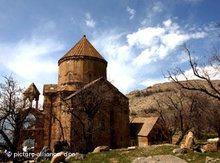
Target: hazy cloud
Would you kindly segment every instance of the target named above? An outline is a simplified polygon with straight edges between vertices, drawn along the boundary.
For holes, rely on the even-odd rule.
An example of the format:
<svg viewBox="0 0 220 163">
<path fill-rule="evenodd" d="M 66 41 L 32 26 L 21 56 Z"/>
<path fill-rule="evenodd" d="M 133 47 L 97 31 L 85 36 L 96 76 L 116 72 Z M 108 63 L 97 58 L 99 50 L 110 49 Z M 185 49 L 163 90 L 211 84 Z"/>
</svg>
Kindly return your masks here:
<svg viewBox="0 0 220 163">
<path fill-rule="evenodd" d="M 200 74 L 205 75 L 207 75 L 202 72 L 208 72 L 208 75 L 209 73 L 211 79 L 214 80 L 219 80 L 220 78 L 219 70 L 216 69 L 216 68 L 209 66 L 208 66 L 201 68 L 202 67 L 198 67 L 198 72 L 199 70 Z M 155 84 L 167 82 L 168 82 L 170 81 L 166 78 L 150 78 L 152 79 L 148 79 L 140 83 L 143 85 L 147 87 L 152 86 Z M 193 69 L 189 69 L 185 71 L 185 73 L 186 77 L 190 80 L 198 80 L 199 78 L 195 76 L 192 70 Z M 182 75 L 178 75 L 177 77 L 179 80 L 180 81 L 184 81 L 187 79 Z"/>
<path fill-rule="evenodd" d="M 154 3 L 152 9 L 154 12 L 158 12 L 159 13 L 163 11 L 164 9 L 164 5 L 160 2 L 158 1 Z"/>
<path fill-rule="evenodd" d="M 90 13 L 86 13 L 85 17 L 86 15 L 86 19 L 85 22 L 87 26 L 92 28 L 95 27 L 96 23 L 91 17 Z"/>
<path fill-rule="evenodd" d="M 141 53 L 135 58 L 134 59 L 134 63 L 138 65 L 138 66 L 142 66 L 151 62 L 154 62 L 158 60 L 163 59 L 173 50 L 175 50 L 178 46 L 191 39 L 198 39 L 203 38 L 207 35 L 206 34 L 205 32 L 198 32 L 190 33 L 186 31 L 182 30 L 178 24 L 174 23 L 169 19 L 165 21 L 164 21 L 162 26 L 152 27 L 148 27 L 139 29 L 138 31 L 127 35 L 128 44 L 133 47 L 140 49 L 143 49 Z"/>
<path fill-rule="evenodd" d="M 200 74 L 204 76 L 208 76 L 207 75 L 206 73 L 208 72 L 210 79 L 215 80 L 220 80 L 220 76 L 219 71 L 220 67 L 218 65 L 217 67 L 211 66 L 206 66 L 204 67 L 197 67 L 197 69 L 199 73 Z M 177 78 L 181 81 L 182 81 L 186 80 L 185 75 L 188 79 L 199 79 L 199 78 L 195 76 L 192 69 L 189 69 L 185 71 L 184 70 L 185 76 L 181 75 L 183 74 L 178 75 Z"/>
<path fill-rule="evenodd" d="M 132 66 L 130 62 L 132 59 L 132 53 L 130 48 L 122 43 L 120 39 L 124 37 L 124 35 L 119 33 L 115 31 L 109 31 L 104 33 L 94 36 L 95 40 L 92 40 L 92 43 L 99 51 L 105 58 L 108 62 L 107 72 L 108 76 L 108 80 L 109 80 L 118 88 L 123 92 L 125 93 L 135 84 L 136 80 L 134 76 L 136 71 L 134 67 Z M 102 42 L 102 44 L 99 43 Z M 96 36 L 98 35 L 99 37 Z"/>
<path fill-rule="evenodd" d="M 40 77 L 49 75 L 53 73 L 57 72 L 57 62 L 53 62 L 52 60 L 47 59 L 48 56 L 63 49 L 64 47 L 59 41 L 48 38 L 46 39 L 38 39 L 37 37 L 33 37 L 30 39 L 23 39 L 19 41 L 17 42 L 19 43 L 12 43 L 6 44 L 4 43 L 0 43 L 0 54 L 1 64 L 8 68 L 10 70 L 26 80 L 36 80 Z"/>
<path fill-rule="evenodd" d="M 143 85 L 147 87 L 152 86 L 155 84 L 160 83 L 168 82 L 169 81 L 165 78 L 157 78 L 155 79 L 148 79 L 142 82 L 141 81 L 141 85 Z"/>
<path fill-rule="evenodd" d="M 133 88 L 139 84 L 147 86 L 157 82 L 163 82 L 167 80 L 161 79 L 143 80 L 142 77 L 143 70 L 149 65 L 159 60 L 165 59 L 168 55 L 172 55 L 175 49 L 186 41 L 193 39 L 197 39 L 204 38 L 207 34 L 204 32 L 195 32 L 191 33 L 186 30 L 183 30 L 179 25 L 175 23 L 170 19 L 163 21 L 160 25 L 149 27 L 141 28 L 134 32 L 129 34 L 121 34 L 117 31 L 111 32 L 107 32 L 94 36 L 95 40 L 92 42 L 96 48 L 100 51 L 101 54 L 105 54 L 105 56 L 108 61 L 108 77 L 121 91 L 125 93 Z M 126 37 L 126 42 L 121 41 Z M 102 42 L 102 44 L 99 43 Z M 180 61 L 183 62 L 183 60 Z"/>
<path fill-rule="evenodd" d="M 133 9 L 127 6 L 127 11 L 130 15 L 129 19 L 132 20 L 134 18 L 136 11 Z"/>
</svg>

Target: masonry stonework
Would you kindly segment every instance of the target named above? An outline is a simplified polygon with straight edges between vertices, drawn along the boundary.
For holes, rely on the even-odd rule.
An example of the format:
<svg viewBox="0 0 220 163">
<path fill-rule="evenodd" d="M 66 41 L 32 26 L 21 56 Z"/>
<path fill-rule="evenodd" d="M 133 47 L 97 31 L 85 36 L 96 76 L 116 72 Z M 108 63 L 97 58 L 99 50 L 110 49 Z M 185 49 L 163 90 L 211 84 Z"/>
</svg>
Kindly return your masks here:
<svg viewBox="0 0 220 163">
<path fill-rule="evenodd" d="M 58 75 L 58 84 L 45 84 L 43 90 L 44 99 L 43 106 L 43 111 L 40 112 L 44 118 L 43 123 L 43 132 L 37 136 L 42 136 L 40 146 L 48 146 L 52 149 L 56 141 L 67 141 L 71 151 L 76 152 L 85 151 L 86 142 L 84 138 L 85 134 L 83 129 L 87 128 L 91 124 L 89 120 L 88 115 L 81 111 L 83 107 L 83 102 L 77 106 L 72 104 L 82 97 L 79 96 L 82 95 L 87 96 L 88 92 L 92 92 L 93 96 L 97 96 L 101 101 L 97 112 L 92 120 L 92 126 L 89 131 L 92 133 L 92 140 L 94 147 L 102 145 L 107 145 L 112 148 L 120 148 L 129 146 L 130 142 L 129 115 L 129 109 L 128 98 L 124 95 L 106 79 L 107 73 L 106 74 L 107 62 L 91 44 L 87 39 L 85 35 L 83 38 L 58 61 L 59 70 Z M 91 97 L 85 99 L 91 101 Z"/>
</svg>

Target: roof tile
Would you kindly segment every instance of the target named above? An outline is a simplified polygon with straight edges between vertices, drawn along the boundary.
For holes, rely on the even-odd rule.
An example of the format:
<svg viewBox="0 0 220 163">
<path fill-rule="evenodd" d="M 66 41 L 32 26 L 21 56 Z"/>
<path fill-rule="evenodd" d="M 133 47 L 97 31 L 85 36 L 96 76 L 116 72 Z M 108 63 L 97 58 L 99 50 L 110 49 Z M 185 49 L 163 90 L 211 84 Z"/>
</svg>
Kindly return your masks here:
<svg viewBox="0 0 220 163">
<path fill-rule="evenodd" d="M 140 130 L 137 135 L 140 136 L 148 136 L 148 135 L 153 128 L 157 121 L 159 117 L 139 117 L 134 119 L 133 119 L 131 123 L 132 124 L 139 123 L 143 123 L 143 124 Z"/>
<path fill-rule="evenodd" d="M 105 60 L 93 46 L 87 39 L 85 35 L 84 35 L 80 41 L 71 49 L 64 55 L 61 59 L 68 57 L 75 56 L 86 56 L 98 58 L 104 60 Z"/>
</svg>

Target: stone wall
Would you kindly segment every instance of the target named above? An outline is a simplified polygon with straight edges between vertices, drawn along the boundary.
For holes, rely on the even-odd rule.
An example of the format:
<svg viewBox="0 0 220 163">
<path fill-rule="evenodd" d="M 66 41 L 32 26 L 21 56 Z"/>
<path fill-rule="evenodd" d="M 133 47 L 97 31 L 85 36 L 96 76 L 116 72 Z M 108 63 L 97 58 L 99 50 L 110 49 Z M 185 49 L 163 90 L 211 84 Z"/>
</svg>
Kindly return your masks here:
<svg viewBox="0 0 220 163">
<path fill-rule="evenodd" d="M 35 146 L 34 152 L 40 152 L 44 145 L 44 141 L 42 141 L 44 138 L 44 121 L 45 117 L 43 113 L 38 110 L 34 108 L 29 108 L 24 110 L 24 114 L 26 114 L 25 112 L 29 112 L 28 116 L 29 115 L 31 115 L 35 117 L 35 120 L 31 122 L 30 123 L 30 127 L 24 128 L 20 131 L 20 137 L 18 145 L 18 150 L 22 151 L 22 146 L 24 141 L 28 139 L 33 139 L 35 142 L 34 148 Z"/>
<path fill-rule="evenodd" d="M 129 146 L 130 142 L 129 116 L 128 99 L 110 87 L 105 82 L 109 82 L 108 81 L 101 83 L 96 83 L 93 85 L 96 92 L 100 87 L 104 86 L 104 90 L 101 91 L 102 93 L 103 100 L 98 112 L 97 113 L 94 118 L 93 131 L 93 139 L 94 147 L 103 145 L 107 145 L 111 148 L 116 148 L 125 147 Z M 76 117 L 72 116 L 71 131 L 71 140 L 70 144 L 73 151 L 83 151 L 85 147 L 85 141 L 83 137 L 83 132 L 82 126 L 83 126 L 80 122 Z M 77 112 L 78 108 L 74 108 L 75 111 L 74 114 L 77 115 L 85 126 L 86 129 L 88 122 L 88 118 L 86 114 L 82 112 L 78 111 Z M 78 98 L 77 97 L 73 97 L 72 101 Z"/>
<path fill-rule="evenodd" d="M 87 59 L 72 59 L 61 63 L 59 66 L 59 73 L 58 84 L 61 85 L 69 84 L 71 85 L 75 83 L 81 82 L 86 84 L 100 77 L 106 77 L 106 64 L 102 62 L 97 60 Z"/>
</svg>

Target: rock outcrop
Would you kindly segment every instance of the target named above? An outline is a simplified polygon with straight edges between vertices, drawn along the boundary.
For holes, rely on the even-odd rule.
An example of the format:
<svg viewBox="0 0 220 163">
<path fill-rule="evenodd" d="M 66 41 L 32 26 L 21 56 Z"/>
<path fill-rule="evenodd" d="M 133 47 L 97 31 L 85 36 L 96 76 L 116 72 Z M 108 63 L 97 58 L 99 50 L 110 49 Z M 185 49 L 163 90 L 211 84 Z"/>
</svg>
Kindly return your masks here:
<svg viewBox="0 0 220 163">
<path fill-rule="evenodd" d="M 191 131 L 187 134 L 184 144 L 181 145 L 181 148 L 185 148 L 190 149 L 192 146 L 194 141 L 194 137 L 192 132 Z"/>
<path fill-rule="evenodd" d="M 129 105 L 130 113 L 130 117 L 133 117 L 146 115 L 146 111 L 148 114 L 148 115 L 152 115 L 155 114 L 153 109 L 158 107 L 156 100 L 155 102 L 155 98 L 158 99 L 163 100 L 168 96 L 172 95 L 174 93 L 179 89 L 175 83 L 171 82 L 166 82 L 164 83 L 159 83 L 142 90 L 135 90 L 131 92 L 126 95 L 129 99 Z M 192 82 L 194 81 L 200 84 L 200 85 L 204 85 L 205 87 L 209 88 L 206 82 L 199 80 L 193 80 Z M 219 88 L 220 84 L 220 80 L 215 80 L 213 82 L 216 88 Z M 188 93 L 186 92 L 188 91 L 184 90 L 186 94 Z M 202 94 L 200 95 L 206 95 L 204 94 L 200 93 Z"/>
<path fill-rule="evenodd" d="M 186 161 L 175 156 L 169 155 L 157 155 L 157 156 L 141 157 L 139 157 L 132 161 L 132 163 L 186 163 Z"/>
</svg>

